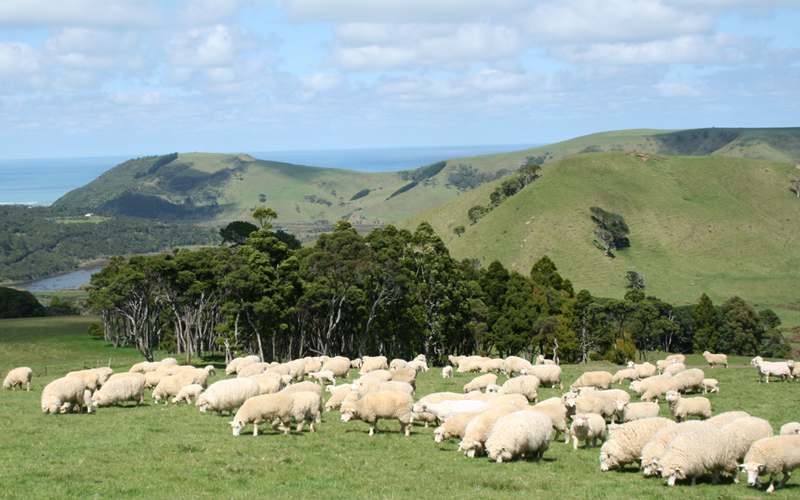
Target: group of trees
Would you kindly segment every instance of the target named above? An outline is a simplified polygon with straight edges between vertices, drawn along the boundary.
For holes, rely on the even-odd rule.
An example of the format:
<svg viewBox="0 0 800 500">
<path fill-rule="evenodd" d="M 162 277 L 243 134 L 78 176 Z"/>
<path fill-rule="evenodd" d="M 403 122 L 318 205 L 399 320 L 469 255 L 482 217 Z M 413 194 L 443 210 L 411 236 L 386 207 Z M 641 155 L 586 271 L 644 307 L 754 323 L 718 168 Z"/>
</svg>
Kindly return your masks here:
<svg viewBox="0 0 800 500">
<path fill-rule="evenodd" d="M 530 358 L 539 353 L 571 363 L 603 358 L 618 363 L 657 351 L 687 352 L 708 350 L 738 354 L 784 355 L 787 348 L 775 327 L 777 317 L 771 312 L 756 313 L 737 297 L 716 308 L 704 295 L 696 306 L 673 306 L 634 288 L 621 300 L 593 297 L 586 289 L 575 293 L 570 280 L 561 277 L 554 262 L 544 255 L 526 275 L 508 270 L 497 260 L 484 269 L 477 260 L 456 261 L 428 223 L 422 223 L 413 232 L 388 225 L 361 237 L 347 221 L 338 221 L 333 232 L 321 235 L 314 245 L 292 249 L 271 230 L 272 210 L 260 208 L 253 213 L 259 223 L 245 239 L 226 246 L 179 251 L 150 257 L 116 258 L 99 274 L 93 275 L 89 304 L 103 320 L 104 336 L 116 344 L 136 345 L 148 359 L 158 346 L 189 356 L 210 349 L 259 354 L 265 361 L 313 355 L 326 355 L 407 357 L 424 352 L 434 364 L 450 354 L 522 355 Z"/>
</svg>

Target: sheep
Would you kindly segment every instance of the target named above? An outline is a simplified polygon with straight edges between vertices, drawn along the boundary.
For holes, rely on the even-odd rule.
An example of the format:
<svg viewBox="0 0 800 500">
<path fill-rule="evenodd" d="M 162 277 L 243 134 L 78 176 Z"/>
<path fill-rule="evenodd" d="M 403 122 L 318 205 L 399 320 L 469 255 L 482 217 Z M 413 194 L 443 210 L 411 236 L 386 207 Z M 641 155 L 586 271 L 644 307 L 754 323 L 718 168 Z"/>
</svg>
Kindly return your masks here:
<svg viewBox="0 0 800 500">
<path fill-rule="evenodd" d="M 157 371 L 147 372 L 144 373 L 145 387 L 150 389 L 154 389 L 162 380 L 170 375 L 164 371 Z"/>
<path fill-rule="evenodd" d="M 501 370 L 506 376 L 511 377 L 512 375 L 520 373 L 524 369 L 529 369 L 533 367 L 531 363 L 524 359 L 516 356 L 508 356 L 504 361 L 501 367 Z"/>
<path fill-rule="evenodd" d="M 334 373 L 335 377 L 342 378 L 348 378 L 350 370 L 352 363 L 340 358 L 336 358 L 328 361 L 322 365 L 322 371 L 330 371 Z"/>
<path fill-rule="evenodd" d="M 521 375 L 531 375 L 537 377 L 540 381 L 540 386 L 547 386 L 554 388 L 558 385 L 562 391 L 563 389 L 563 384 L 561 380 L 561 376 L 562 370 L 560 366 L 554 365 L 537 365 L 521 370 Z"/>
<path fill-rule="evenodd" d="M 450 361 L 451 365 L 457 369 L 461 361 L 467 357 L 465 356 L 460 356 L 450 355 L 449 354 L 448 359 Z"/>
<path fill-rule="evenodd" d="M 350 385 L 339 385 L 331 397 L 325 405 L 325 411 L 331 411 L 337 409 L 341 406 L 347 395 L 351 393 Z"/>
<path fill-rule="evenodd" d="M 446 422 L 460 413 L 480 412 L 488 410 L 491 407 L 485 402 L 472 400 L 452 401 L 447 400 L 440 403 L 434 403 L 422 401 L 413 405 L 412 410 L 415 413 L 421 413 L 425 412 L 434 414 L 441 422 Z"/>
<path fill-rule="evenodd" d="M 574 393 L 566 393 L 562 398 L 562 404 L 567 410 L 567 415 L 574 415 L 580 413 L 594 413 L 601 414 L 610 418 L 612 416 L 606 414 L 606 400 L 601 398 L 585 396 L 575 396 Z"/>
<path fill-rule="evenodd" d="M 347 387 L 349 391 L 350 387 L 351 389 L 351 384 L 342 384 L 338 385 L 330 385 L 325 387 L 325 392 L 332 394 L 336 393 L 341 387 Z"/>
<path fill-rule="evenodd" d="M 321 422 L 321 415 L 320 410 L 322 406 L 320 397 L 317 393 L 308 391 L 299 392 L 290 395 L 293 401 L 291 412 L 292 419 L 298 424 L 296 430 L 298 433 L 302 431 L 305 425 L 309 425 L 310 432 L 315 432 L 314 422 Z"/>
<path fill-rule="evenodd" d="M 271 367 L 270 363 L 259 362 L 253 363 L 243 367 L 239 367 L 237 373 L 237 377 L 243 378 L 246 377 L 251 377 L 263 373 Z"/>
<path fill-rule="evenodd" d="M 407 368 L 405 369 L 391 370 L 390 374 L 392 378 L 391 381 L 404 382 L 410 384 L 416 392 L 416 380 L 417 372 L 412 369 Z"/>
<path fill-rule="evenodd" d="M 795 435 L 800 434 L 800 423 L 796 422 L 791 422 L 784 425 L 780 428 L 780 435 Z"/>
<path fill-rule="evenodd" d="M 650 387 L 641 397 L 641 401 L 655 401 L 657 404 L 660 398 L 670 391 L 678 391 L 678 386 L 674 379 L 668 379 L 653 383 Z"/>
<path fill-rule="evenodd" d="M 442 378 L 446 379 L 447 378 L 452 378 L 453 376 L 453 370 L 452 366 L 446 366 L 442 368 Z"/>
<path fill-rule="evenodd" d="M 157 370 L 161 366 L 160 362 L 149 362 L 146 361 L 134 364 L 128 371 L 131 372 L 138 372 L 145 373 Z"/>
<path fill-rule="evenodd" d="M 673 362 L 674 361 L 665 359 L 666 360 L 659 360 L 656 362 L 656 366 L 659 374 L 663 373 L 664 370 L 673 363 Z"/>
<path fill-rule="evenodd" d="M 410 395 L 414 394 L 414 389 L 410 384 L 403 382 L 390 381 L 386 382 L 375 382 L 371 381 L 361 382 L 358 381 L 353 383 L 350 389 L 357 393 L 359 398 L 362 398 L 367 395 L 382 392 L 390 392 L 390 391 L 406 393 Z"/>
<path fill-rule="evenodd" d="M 792 375 L 796 380 L 800 380 L 800 364 L 796 364 L 794 360 L 790 360 L 786 362 L 788 366 L 789 366 L 792 371 Z"/>
<path fill-rule="evenodd" d="M 418 403 L 426 402 L 435 403 L 440 403 L 447 400 L 456 401 L 470 399 L 469 395 L 461 393 L 443 392 L 439 393 L 434 393 L 424 396 Z M 438 417 L 431 413 L 427 412 L 415 412 L 413 416 L 415 421 L 425 422 L 426 428 L 430 423 L 434 423 L 438 422 Z"/>
<path fill-rule="evenodd" d="M 637 370 L 639 379 L 642 379 L 653 376 L 658 374 L 658 370 L 656 366 L 648 362 L 641 364 L 635 364 L 632 360 L 627 363 L 628 368 L 633 368 Z"/>
<path fill-rule="evenodd" d="M 43 413 L 48 414 L 66 413 L 70 411 L 73 406 L 77 406 L 80 414 L 83 407 L 87 407 L 87 412 L 91 414 L 91 391 L 88 390 L 83 380 L 78 377 L 65 377 L 55 380 L 48 384 L 43 390 L 41 398 L 41 405 Z"/>
<path fill-rule="evenodd" d="M 504 361 L 502 358 L 493 358 L 488 361 L 484 362 L 480 371 L 481 373 L 500 372 Z"/>
<path fill-rule="evenodd" d="M 483 411 L 479 411 L 477 412 L 469 412 L 461 413 L 448 420 L 434 430 L 434 441 L 438 444 L 445 440 L 450 439 L 454 437 L 463 438 L 467 426 L 472 419 L 483 413 Z"/>
<path fill-rule="evenodd" d="M 195 405 L 200 407 L 200 412 L 205 413 L 209 410 L 216 411 L 220 417 L 223 411 L 227 411 L 232 415 L 234 409 L 239 408 L 248 399 L 259 395 L 259 384 L 250 378 L 237 378 L 218 381 L 213 384 L 197 398 Z"/>
<path fill-rule="evenodd" d="M 98 375 L 98 387 L 100 387 L 107 382 L 109 378 L 114 372 L 112 368 L 108 367 L 101 367 L 93 369 Z"/>
<path fill-rule="evenodd" d="M 329 370 L 325 370 L 311 373 L 308 373 L 308 376 L 318 381 L 321 385 L 325 385 L 324 382 L 329 381 L 334 386 L 336 381 L 335 376 L 333 372 Z"/>
<path fill-rule="evenodd" d="M 632 403 L 613 400 L 616 406 L 616 410 L 615 414 L 618 415 L 621 422 L 625 423 L 646 418 L 658 417 L 660 409 L 659 404 L 650 402 Z"/>
<path fill-rule="evenodd" d="M 465 359 L 460 362 L 458 367 L 457 372 L 480 372 L 486 367 L 491 366 L 492 360 L 491 358 L 478 356 L 472 356 Z M 484 371 L 485 374 L 488 370 Z"/>
<path fill-rule="evenodd" d="M 93 391 L 97 390 L 98 386 L 99 378 L 99 374 L 93 370 L 89 369 L 90 370 L 85 370 L 75 371 L 67 373 L 66 377 L 77 377 L 82 379 L 88 390 Z"/>
<path fill-rule="evenodd" d="M 708 394 L 709 392 L 713 393 L 714 392 L 719 392 L 718 380 L 709 378 L 705 378 L 702 380 L 703 394 Z"/>
<path fill-rule="evenodd" d="M 373 436 L 378 431 L 377 426 L 378 419 L 396 419 L 400 422 L 401 430 L 407 438 L 410 434 L 413 418 L 412 409 L 414 404 L 413 399 L 409 394 L 398 392 L 384 392 L 368 395 L 357 401 L 344 403 L 340 409 L 342 415 L 341 421 L 345 423 L 354 418 L 358 418 L 370 425 L 369 435 Z"/>
<path fill-rule="evenodd" d="M 538 402 L 538 389 L 540 382 L 537 377 L 529 375 L 521 375 L 521 376 L 507 380 L 501 387 L 498 394 L 502 395 L 509 394 L 520 394 L 526 397 L 530 402 Z"/>
<path fill-rule="evenodd" d="M 215 369 L 214 365 L 208 365 L 203 368 L 210 374 L 208 375 L 216 375 L 216 367 Z"/>
<path fill-rule="evenodd" d="M 304 372 L 307 373 L 317 372 L 322 371 L 322 364 L 320 361 L 310 360 L 306 360 L 304 357 Z M 349 359 L 348 361 L 348 367 L 349 365 Z"/>
<path fill-rule="evenodd" d="M 423 372 L 428 372 L 429 368 L 427 362 L 423 360 L 416 359 L 408 362 L 407 368 L 413 369 L 418 372 L 422 371 Z"/>
<path fill-rule="evenodd" d="M 703 355 L 710 367 L 713 368 L 718 365 L 728 368 L 728 362 L 726 354 L 713 354 L 706 350 Z"/>
<path fill-rule="evenodd" d="M 122 372 L 118 373 L 112 374 L 106 382 L 107 383 L 113 380 L 116 380 L 122 378 L 130 377 L 134 377 L 140 379 L 144 384 L 146 379 L 144 374 L 136 372 Z"/>
<path fill-rule="evenodd" d="M 763 377 L 766 376 L 766 383 L 769 383 L 769 376 L 779 376 L 782 380 L 787 381 L 794 378 L 792 374 L 792 371 L 787 362 L 765 362 L 761 356 L 757 356 L 751 360 L 751 365 L 756 366 L 759 376 L 759 383 L 763 382 Z"/>
<path fill-rule="evenodd" d="M 363 363 L 361 358 L 356 358 L 350 361 L 350 367 L 356 369 L 360 369 Z"/>
<path fill-rule="evenodd" d="M 699 392 L 703 387 L 703 380 L 705 376 L 704 372 L 700 369 L 695 368 L 679 372 L 672 377 L 678 385 L 678 391 L 684 393 L 690 390 L 697 391 Z"/>
<path fill-rule="evenodd" d="M 177 366 L 178 362 L 176 358 L 169 357 L 162 359 L 160 362 L 161 366 Z"/>
<path fill-rule="evenodd" d="M 536 361 L 535 365 L 557 365 L 556 361 L 550 359 L 546 359 L 544 355 L 538 355 Z"/>
<path fill-rule="evenodd" d="M 604 371 L 595 371 L 593 372 L 586 372 L 579 377 L 570 387 L 570 391 L 574 392 L 581 387 L 593 387 L 601 389 L 609 389 L 611 386 L 611 381 L 613 377 L 611 373 Z"/>
<path fill-rule="evenodd" d="M 278 422 L 283 424 L 284 434 L 289 434 L 291 430 L 291 423 L 293 399 L 291 395 L 285 394 L 267 394 L 248 398 L 242 405 L 230 422 L 234 436 L 238 436 L 248 423 L 252 423 L 254 427 L 253 435 L 257 437 L 259 425 L 268 422 L 272 422 L 273 429 L 277 430 Z"/>
<path fill-rule="evenodd" d="M 392 381 L 392 374 L 388 370 L 384 370 L 375 370 L 367 373 L 361 376 L 356 382 L 361 381 L 367 381 L 367 380 L 383 382 Z"/>
<path fill-rule="evenodd" d="M 546 415 L 540 412 L 526 411 L 518 411 L 502 417 L 496 421 L 490 432 L 485 445 L 489 459 L 500 463 L 522 456 L 538 461 L 549 447 L 552 434 L 552 423 Z"/>
<path fill-rule="evenodd" d="M 601 471 L 605 472 L 617 466 L 621 471 L 627 463 L 640 462 L 643 447 L 647 444 L 655 433 L 664 428 L 672 425 L 676 425 L 674 421 L 664 418 L 657 417 L 633 421 L 622 425 L 603 443 L 600 452 Z"/>
<path fill-rule="evenodd" d="M 470 421 L 465 429 L 464 435 L 459 445 L 458 451 L 464 452 L 465 456 L 469 458 L 482 455 L 484 451 L 485 443 L 489 436 L 493 426 L 500 418 L 514 412 L 522 410 L 522 407 L 515 405 L 502 405 L 504 406 L 495 407 L 483 412 Z"/>
<path fill-rule="evenodd" d="M 21 367 L 10 370 L 5 379 L 2 386 L 6 389 L 10 389 L 15 390 L 18 384 L 21 388 L 23 384 L 26 386 L 26 391 L 30 391 L 31 380 L 33 372 L 31 368 L 27 367 Z"/>
<path fill-rule="evenodd" d="M 528 399 L 523 395 L 517 394 L 499 395 L 490 393 L 481 395 L 479 398 L 473 397 L 469 399 L 482 401 L 493 407 L 508 404 L 516 404 L 522 406 L 528 406 Z"/>
<path fill-rule="evenodd" d="M 181 388 L 177 395 L 172 399 L 172 404 L 178 405 L 182 401 L 187 401 L 185 402 L 191 406 L 192 402 L 191 398 L 194 397 L 196 402 L 203 390 L 202 385 L 198 384 L 191 384 L 182 388 Z"/>
<path fill-rule="evenodd" d="M 591 387 L 587 388 L 583 388 L 579 391 L 579 395 L 603 399 L 605 402 L 602 414 L 611 419 L 613 424 L 617 411 L 617 406 L 615 401 L 619 401 L 629 403 L 631 399 L 630 394 L 620 389 L 612 389 L 601 391 Z"/>
<path fill-rule="evenodd" d="M 207 381 L 209 376 L 209 372 L 204 369 L 192 369 L 194 370 L 189 370 L 184 373 L 192 376 L 193 381 L 192 383 L 201 385 L 204 389 L 208 386 Z"/>
<path fill-rule="evenodd" d="M 91 396 L 92 405 L 96 407 L 104 407 L 112 405 L 117 405 L 124 401 L 135 401 L 137 406 L 144 401 L 143 393 L 144 389 L 144 383 L 141 379 L 133 377 L 126 377 L 110 381 L 105 384 Z"/>
<path fill-rule="evenodd" d="M 259 385 L 259 391 L 258 395 L 271 394 L 277 393 L 284 388 L 283 381 L 279 378 L 272 377 L 264 374 L 249 377 Z"/>
<path fill-rule="evenodd" d="M 712 417 L 712 418 L 705 420 L 709 423 L 717 427 L 721 428 L 726 424 L 737 418 L 750 416 L 750 414 L 746 412 L 742 411 L 733 411 L 729 412 L 725 412 Z"/>
<path fill-rule="evenodd" d="M 573 448 L 577 451 L 580 441 L 584 441 L 584 448 L 596 447 L 598 438 L 603 443 L 606 439 L 606 426 L 605 419 L 600 415 L 593 413 L 584 414 L 579 412 L 578 414 L 571 416 L 572 422 L 570 429 L 573 440 Z"/>
<path fill-rule="evenodd" d="M 408 364 L 408 361 L 398 358 L 394 359 L 393 359 L 389 365 L 389 370 L 395 369 L 406 368 Z"/>
<path fill-rule="evenodd" d="M 650 387 L 657 382 L 670 379 L 670 377 L 662 375 L 654 375 L 637 381 L 633 381 L 628 388 L 640 396 L 646 392 Z"/>
<path fill-rule="evenodd" d="M 783 487 L 790 477 L 792 471 L 800 466 L 800 436 L 784 435 L 761 439 L 754 443 L 746 454 L 744 461 L 740 466 L 741 470 L 747 473 L 748 486 L 761 487 L 758 476 L 765 475 L 770 475 L 770 484 L 766 492 L 770 493 Z M 774 483 L 776 477 L 782 471 L 784 475 L 776 487 Z"/>
<path fill-rule="evenodd" d="M 745 456 L 751 445 L 760 439 L 774 436 L 774 430 L 769 422 L 759 417 L 739 417 L 720 428 L 732 433 L 736 438 L 736 456 L 737 460 L 742 460 Z"/>
<path fill-rule="evenodd" d="M 558 440 L 561 434 L 564 433 L 565 437 L 564 443 L 567 444 L 570 438 L 570 433 L 569 428 L 566 423 L 567 412 L 567 408 L 562 405 L 560 398 L 551 398 L 551 399 L 541 402 L 531 407 L 527 407 L 524 409 L 535 411 L 539 411 L 547 415 L 553 423 L 553 429 L 556 433 L 553 439 Z"/>
<path fill-rule="evenodd" d="M 663 455 L 658 459 L 658 463 L 662 478 L 667 479 L 667 485 L 671 487 L 675 485 L 676 480 L 691 478 L 691 486 L 695 485 L 697 477 L 701 476 L 708 470 L 712 471 L 713 484 L 718 484 L 720 473 L 724 472 L 732 475 L 737 483 L 736 437 L 731 433 L 718 428 L 713 427 L 695 430 L 675 437 L 669 444 Z"/>
<path fill-rule="evenodd" d="M 499 394 L 499 392 L 501 388 L 499 385 L 495 384 L 491 384 L 486 387 L 485 392 L 487 394 Z"/>
<path fill-rule="evenodd" d="M 676 391 L 669 391 L 666 395 L 666 400 L 669 406 L 671 412 L 677 422 L 681 422 L 689 416 L 698 416 L 702 420 L 709 419 L 712 415 L 711 402 L 705 397 L 684 398 Z"/>
<path fill-rule="evenodd" d="M 233 359 L 226 368 L 226 374 L 229 375 L 236 373 L 243 368 L 251 364 L 261 362 L 260 356 L 252 355 L 246 357 Z"/>
<path fill-rule="evenodd" d="M 389 367 L 387 361 L 386 357 L 382 356 L 374 357 L 364 358 L 362 366 L 359 372 L 360 376 L 376 370 L 388 370 Z"/>
<path fill-rule="evenodd" d="M 670 355 L 665 358 L 665 360 L 671 361 L 673 363 L 685 363 L 685 355 L 681 354 L 673 354 L 675 355 Z"/>
<path fill-rule="evenodd" d="M 686 366 L 682 363 L 675 362 L 663 370 L 662 374 L 673 378 L 676 374 L 686 370 Z"/>
<path fill-rule="evenodd" d="M 645 446 L 642 450 L 641 464 L 641 468 L 645 477 L 655 476 L 658 471 L 658 460 L 663 455 L 671 441 L 678 436 L 699 429 L 716 427 L 706 421 L 689 421 L 664 428 L 657 432 Z"/>
<path fill-rule="evenodd" d="M 493 384 L 496 385 L 497 381 L 497 375 L 489 373 L 474 378 L 468 383 L 464 385 L 463 389 L 465 393 L 472 392 L 472 391 L 484 389 L 488 386 Z"/>
<path fill-rule="evenodd" d="M 159 404 L 162 399 L 165 399 L 165 404 L 167 404 L 166 398 L 176 396 L 183 387 L 196 383 L 193 374 L 184 373 L 177 375 L 163 378 L 153 390 L 152 395 L 156 404 Z"/>
<path fill-rule="evenodd" d="M 625 369 L 619 370 L 612 376 L 612 384 L 617 383 L 622 384 L 625 380 L 629 380 L 633 381 L 639 379 L 639 372 L 634 368 L 629 368 Z"/>
</svg>

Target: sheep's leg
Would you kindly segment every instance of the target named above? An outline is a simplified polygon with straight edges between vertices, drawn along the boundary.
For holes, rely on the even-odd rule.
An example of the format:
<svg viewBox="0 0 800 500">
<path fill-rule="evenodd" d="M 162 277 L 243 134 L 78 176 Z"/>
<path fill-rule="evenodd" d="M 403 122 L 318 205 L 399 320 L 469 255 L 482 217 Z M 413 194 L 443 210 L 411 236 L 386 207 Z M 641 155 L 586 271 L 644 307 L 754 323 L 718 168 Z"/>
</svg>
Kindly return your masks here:
<svg viewBox="0 0 800 500">
<path fill-rule="evenodd" d="M 253 435 L 256 436 L 258 435 L 258 430 L 259 426 L 258 423 L 254 422 L 253 424 L 254 428 Z"/>
<path fill-rule="evenodd" d="M 776 487 L 776 489 L 780 489 L 783 488 L 786 483 L 789 479 L 791 475 L 791 473 L 789 472 L 785 472 L 783 477 L 779 483 Z"/>
<path fill-rule="evenodd" d="M 573 434 L 573 449 L 576 450 L 578 449 L 579 445 L 579 439 L 575 436 Z"/>
<path fill-rule="evenodd" d="M 775 475 L 777 474 L 771 474 L 770 477 L 770 484 L 766 492 L 769 493 L 773 492 L 775 489 L 774 481 L 775 479 Z"/>
</svg>

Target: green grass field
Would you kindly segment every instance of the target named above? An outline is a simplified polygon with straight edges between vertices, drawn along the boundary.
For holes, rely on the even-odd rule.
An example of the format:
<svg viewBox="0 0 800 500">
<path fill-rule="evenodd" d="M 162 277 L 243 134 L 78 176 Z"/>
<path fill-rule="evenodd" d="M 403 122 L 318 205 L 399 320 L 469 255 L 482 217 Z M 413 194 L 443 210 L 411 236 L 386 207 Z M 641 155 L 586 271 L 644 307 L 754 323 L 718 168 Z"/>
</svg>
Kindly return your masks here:
<svg viewBox="0 0 800 500">
<path fill-rule="evenodd" d="M 410 438 L 400 434 L 398 422 L 380 422 L 381 433 L 369 438 L 367 424 L 359 421 L 340 423 L 338 413 L 325 413 L 317 432 L 286 435 L 262 428 L 262 434 L 254 438 L 249 426 L 240 437 L 232 437 L 228 415 L 201 414 L 195 406 L 154 405 L 147 390 L 145 405 L 97 409 L 93 414 L 44 415 L 38 405 L 42 388 L 58 375 L 34 377 L 32 391 L 3 391 L 0 395 L 0 422 L 4 435 L 0 447 L 2 498 L 194 499 L 207 498 L 252 499 L 254 495 L 279 499 L 314 498 L 389 499 L 412 498 L 470 498 L 481 499 L 547 497 L 570 498 L 703 498 L 759 498 L 766 494 L 728 480 L 717 486 L 704 477 L 694 489 L 684 484 L 668 489 L 660 479 L 645 479 L 631 467 L 623 472 L 599 472 L 598 449 L 572 449 L 572 445 L 554 441 L 540 463 L 520 461 L 496 465 L 485 458 L 468 459 L 458 452 L 456 439 L 435 445 L 432 429 L 415 424 Z M 715 413 L 742 409 L 770 421 L 776 431 L 787 421 L 797 420 L 798 383 L 758 384 L 756 374 L 746 358 L 731 358 L 731 368 L 706 369 L 707 374 L 720 380 L 721 393 L 709 395 Z M 104 342 L 78 339 L 76 322 L 33 325 L 9 320 L 0 323 L 0 366 L 4 371 L 37 353 L 50 360 L 79 362 L 96 356 L 113 357 Z M 439 367 L 419 375 L 415 400 L 428 393 L 447 390 L 459 392 L 474 374 L 458 374 L 452 379 L 442 380 Z M 610 365 L 562 366 L 565 387 L 586 370 L 619 368 Z M 800 480 L 795 478 L 769 498 L 797 498 Z M 540 400 L 562 394 L 559 389 L 540 389 Z M 701 356 L 690 356 L 686 364 L 706 367 Z M 225 378 L 223 369 L 208 382 Z M 669 416 L 665 406 L 661 416 Z"/>
</svg>

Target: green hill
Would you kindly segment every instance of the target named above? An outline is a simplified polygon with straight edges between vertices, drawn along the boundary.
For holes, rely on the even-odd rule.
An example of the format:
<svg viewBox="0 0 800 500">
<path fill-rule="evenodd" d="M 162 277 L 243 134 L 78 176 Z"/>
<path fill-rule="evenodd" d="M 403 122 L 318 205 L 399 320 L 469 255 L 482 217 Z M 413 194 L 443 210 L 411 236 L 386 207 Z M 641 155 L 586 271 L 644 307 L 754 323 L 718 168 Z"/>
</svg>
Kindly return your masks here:
<svg viewBox="0 0 800 500">
<path fill-rule="evenodd" d="M 794 163 L 775 163 L 716 155 L 697 157 L 631 155 L 619 152 L 576 155 L 542 167 L 542 177 L 498 206 L 473 226 L 466 214 L 473 205 L 489 205 L 489 194 L 502 183 L 498 180 L 405 220 L 398 226 L 412 228 L 427 219 L 443 237 L 455 258 L 479 258 L 485 267 L 495 258 L 511 269 L 527 274 L 533 263 L 545 253 L 555 261 L 562 275 L 572 279 L 576 291 L 584 287 L 594 294 L 617 297 L 624 293 L 623 276 L 634 268 L 646 278 L 645 292 L 670 301 L 692 301 L 705 292 L 717 303 L 735 294 L 755 302 L 782 304 L 799 301 L 797 281 L 800 276 L 800 235 L 797 230 L 800 217 L 800 203 L 789 182 L 800 175 Z M 630 229 L 631 247 L 615 251 L 615 258 L 609 258 L 595 245 L 589 208 L 594 205 L 622 216 Z M 458 225 L 467 229 L 460 237 L 453 233 Z"/>
</svg>

